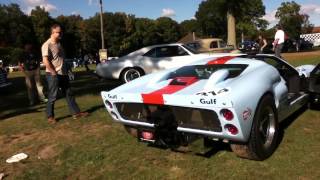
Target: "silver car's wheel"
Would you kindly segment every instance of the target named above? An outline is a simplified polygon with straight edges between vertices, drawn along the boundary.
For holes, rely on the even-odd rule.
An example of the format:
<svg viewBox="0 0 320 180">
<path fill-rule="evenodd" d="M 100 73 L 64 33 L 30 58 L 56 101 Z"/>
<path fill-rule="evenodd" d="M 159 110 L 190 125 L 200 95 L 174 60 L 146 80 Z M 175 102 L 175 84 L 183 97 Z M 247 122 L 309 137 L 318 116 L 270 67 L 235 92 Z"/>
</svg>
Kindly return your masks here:
<svg viewBox="0 0 320 180">
<path fill-rule="evenodd" d="M 122 80 L 125 84 L 126 83 L 142 76 L 142 74 L 139 70 L 132 68 L 128 68 L 130 69 L 126 69 L 123 73 L 122 76 Z"/>
</svg>

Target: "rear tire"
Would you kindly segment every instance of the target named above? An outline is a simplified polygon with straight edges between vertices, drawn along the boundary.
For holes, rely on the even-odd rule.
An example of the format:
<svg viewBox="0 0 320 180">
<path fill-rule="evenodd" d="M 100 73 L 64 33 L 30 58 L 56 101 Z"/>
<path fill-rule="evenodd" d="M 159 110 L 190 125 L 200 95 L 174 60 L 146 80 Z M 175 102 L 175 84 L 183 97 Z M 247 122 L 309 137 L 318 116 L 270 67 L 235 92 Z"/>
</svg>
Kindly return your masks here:
<svg viewBox="0 0 320 180">
<path fill-rule="evenodd" d="M 125 69 L 121 74 L 121 81 L 124 83 L 130 82 L 131 81 L 142 76 L 143 74 L 144 73 L 139 70 L 135 68 L 127 68 L 129 69 Z"/>
<path fill-rule="evenodd" d="M 279 129 L 277 113 L 273 98 L 271 95 L 265 95 L 261 99 L 254 116 L 251 132 L 248 142 L 243 144 L 238 143 L 231 144 L 231 148 L 236 155 L 240 157 L 254 160 L 258 160 L 260 161 L 265 159 L 271 156 L 275 150 L 278 144 L 279 134 Z"/>
</svg>

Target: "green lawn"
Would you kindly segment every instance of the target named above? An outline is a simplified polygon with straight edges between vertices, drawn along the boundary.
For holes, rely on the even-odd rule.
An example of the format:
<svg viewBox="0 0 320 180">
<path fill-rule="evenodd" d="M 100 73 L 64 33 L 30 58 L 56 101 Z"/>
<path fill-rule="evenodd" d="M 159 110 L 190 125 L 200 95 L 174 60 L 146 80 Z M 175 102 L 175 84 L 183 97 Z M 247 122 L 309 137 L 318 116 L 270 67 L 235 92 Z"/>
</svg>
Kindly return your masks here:
<svg viewBox="0 0 320 180">
<path fill-rule="evenodd" d="M 320 115 L 319 111 L 310 110 L 302 111 L 297 116 L 289 118 L 283 126 L 285 132 L 279 146 L 274 154 L 268 159 L 262 162 L 252 161 L 239 158 L 234 155 L 227 146 L 223 145 L 213 148 L 210 156 L 205 157 L 199 153 L 204 150 L 193 145 L 190 151 L 184 153 L 150 147 L 142 143 L 138 143 L 136 139 L 128 135 L 120 124 L 113 122 L 105 110 L 99 94 L 101 90 L 108 90 L 120 85 L 115 81 L 101 81 L 91 74 L 80 69 L 76 71 L 76 80 L 72 82 L 78 102 L 82 110 L 90 112 L 90 116 L 79 120 L 73 120 L 69 114 L 65 100 L 60 98 L 56 104 L 56 117 L 60 122 L 56 125 L 48 125 L 46 121 L 43 103 L 33 107 L 28 107 L 27 97 L 22 74 L 18 72 L 13 73 L 9 76 L 14 85 L 6 92 L 1 92 L 0 99 L 0 172 L 7 175 L 5 179 L 320 179 L 320 135 L 319 131 L 320 123 Z M 287 60 L 295 65 L 313 63 L 320 63 L 318 55 L 303 59 L 291 57 Z M 28 158 L 18 163 L 8 164 L 4 161 L 9 157 L 20 152 L 28 154 Z M 195 144 L 201 144 L 200 140 Z"/>
</svg>

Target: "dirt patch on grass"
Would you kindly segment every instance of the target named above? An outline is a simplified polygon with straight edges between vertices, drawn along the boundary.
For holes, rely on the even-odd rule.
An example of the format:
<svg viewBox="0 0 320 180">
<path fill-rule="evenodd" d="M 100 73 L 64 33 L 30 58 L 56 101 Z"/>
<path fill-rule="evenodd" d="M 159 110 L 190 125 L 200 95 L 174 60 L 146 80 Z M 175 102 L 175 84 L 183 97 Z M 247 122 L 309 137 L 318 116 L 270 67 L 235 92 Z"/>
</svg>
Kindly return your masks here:
<svg viewBox="0 0 320 180">
<path fill-rule="evenodd" d="M 42 147 L 38 153 L 38 159 L 49 159 L 54 157 L 59 154 L 59 153 L 56 147 L 58 145 L 53 144 L 52 145 L 44 146 L 43 149 Z"/>
<path fill-rule="evenodd" d="M 96 123 L 92 124 L 86 124 L 82 129 L 83 132 L 88 134 L 97 135 L 101 135 L 104 133 L 101 133 L 111 128 L 111 126 L 106 124 L 103 124 L 103 125 L 100 123 Z"/>
</svg>

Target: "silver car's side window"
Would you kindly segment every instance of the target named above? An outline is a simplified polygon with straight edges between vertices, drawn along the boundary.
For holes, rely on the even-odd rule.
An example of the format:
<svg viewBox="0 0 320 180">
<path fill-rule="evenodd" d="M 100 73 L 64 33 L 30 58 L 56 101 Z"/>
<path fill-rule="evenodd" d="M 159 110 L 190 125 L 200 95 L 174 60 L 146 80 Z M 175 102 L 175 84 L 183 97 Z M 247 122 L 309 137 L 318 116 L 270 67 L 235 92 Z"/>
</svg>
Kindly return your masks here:
<svg viewBox="0 0 320 180">
<path fill-rule="evenodd" d="M 179 46 L 163 46 L 161 47 L 153 48 L 143 55 L 144 56 L 156 58 L 166 57 L 183 56 L 189 55 L 188 52 Z"/>
<path fill-rule="evenodd" d="M 189 55 L 183 48 L 179 47 L 178 48 L 178 56 L 184 56 Z"/>
<path fill-rule="evenodd" d="M 152 57 L 156 57 L 156 48 L 154 48 L 150 50 L 143 55 L 143 56 Z"/>
<path fill-rule="evenodd" d="M 180 47 L 178 46 L 165 46 L 161 47 L 158 47 L 156 51 L 157 57 L 166 57 L 183 56 L 188 54 L 188 53 Z"/>
</svg>

